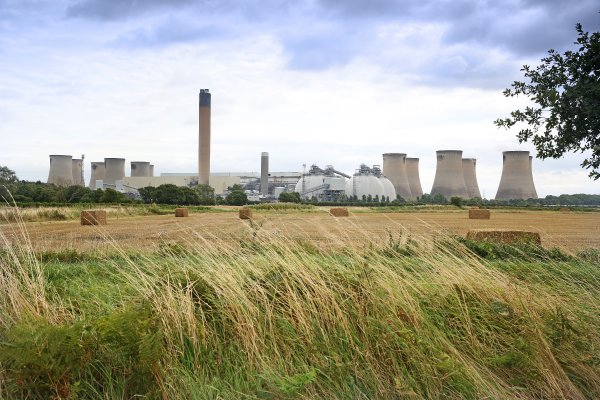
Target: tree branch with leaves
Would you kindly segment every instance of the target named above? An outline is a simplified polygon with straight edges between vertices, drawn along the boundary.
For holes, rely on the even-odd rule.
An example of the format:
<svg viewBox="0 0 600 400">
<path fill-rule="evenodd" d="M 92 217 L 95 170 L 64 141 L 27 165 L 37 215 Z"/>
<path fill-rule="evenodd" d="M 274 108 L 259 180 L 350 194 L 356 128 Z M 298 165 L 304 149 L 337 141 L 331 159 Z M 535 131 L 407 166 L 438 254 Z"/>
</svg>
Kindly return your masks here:
<svg viewBox="0 0 600 400">
<path fill-rule="evenodd" d="M 541 59 L 541 64 L 534 68 L 526 65 L 521 69 L 528 82 L 516 81 L 502 93 L 507 97 L 527 96 L 535 105 L 511 112 L 509 117 L 495 120 L 495 125 L 508 129 L 520 123 L 527 124 L 516 134 L 519 142 L 531 142 L 537 150 L 537 157 L 541 159 L 562 157 L 566 152 L 591 152 L 580 165 L 584 168 L 591 170 L 589 176 L 595 180 L 600 179 L 600 32 L 589 33 L 584 31 L 581 24 L 576 24 L 578 37 L 575 43 L 579 48 L 561 54 L 552 49 L 548 51 L 548 56 Z"/>
</svg>

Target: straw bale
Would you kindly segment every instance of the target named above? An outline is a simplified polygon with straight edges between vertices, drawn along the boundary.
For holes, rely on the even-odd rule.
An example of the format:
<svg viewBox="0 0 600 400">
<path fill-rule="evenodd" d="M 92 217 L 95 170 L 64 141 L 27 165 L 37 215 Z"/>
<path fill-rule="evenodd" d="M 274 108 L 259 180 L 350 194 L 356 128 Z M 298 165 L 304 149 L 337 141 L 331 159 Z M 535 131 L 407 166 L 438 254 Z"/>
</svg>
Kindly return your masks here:
<svg viewBox="0 0 600 400">
<path fill-rule="evenodd" d="M 490 210 L 484 209 L 469 209 L 469 219 L 490 219 Z"/>
<path fill-rule="evenodd" d="M 349 216 L 349 212 L 347 208 L 339 207 L 341 208 L 331 208 L 329 212 L 330 212 L 331 215 L 335 217 L 347 217 Z"/>
<path fill-rule="evenodd" d="M 81 225 L 107 225 L 107 220 L 106 211 L 102 210 L 85 210 L 81 212 L 80 217 L 81 221 Z"/>
<path fill-rule="evenodd" d="M 252 216 L 252 211 L 251 209 L 243 208 L 239 210 L 239 218 L 242 219 L 252 219 L 253 215 Z"/>
<path fill-rule="evenodd" d="M 476 229 L 468 231 L 466 238 L 470 240 L 486 241 L 510 244 L 530 243 L 540 245 L 541 243 L 541 239 L 540 234 L 536 232 L 517 230 L 508 230 Z"/>
<path fill-rule="evenodd" d="M 187 217 L 189 216 L 189 212 L 187 208 L 176 208 L 175 211 L 175 217 Z"/>
</svg>

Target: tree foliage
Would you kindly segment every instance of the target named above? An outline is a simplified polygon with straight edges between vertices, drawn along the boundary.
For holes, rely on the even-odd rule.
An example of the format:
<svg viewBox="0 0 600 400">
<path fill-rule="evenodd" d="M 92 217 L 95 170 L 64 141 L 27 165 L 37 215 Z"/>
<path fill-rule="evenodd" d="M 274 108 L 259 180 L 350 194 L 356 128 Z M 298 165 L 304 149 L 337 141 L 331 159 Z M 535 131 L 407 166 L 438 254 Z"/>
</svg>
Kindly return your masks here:
<svg viewBox="0 0 600 400">
<path fill-rule="evenodd" d="M 575 43 L 579 47 L 574 51 L 567 51 L 561 54 L 552 49 L 548 51 L 548 57 L 542 58 L 540 66 L 533 68 L 525 64 L 521 70 L 529 82 L 515 81 L 510 88 L 503 92 L 506 97 L 526 96 L 537 105 L 527 107 L 523 110 L 516 110 L 510 113 L 510 117 L 495 120 L 497 127 L 511 128 L 518 123 L 524 123 L 528 126 L 516 133 L 520 143 L 530 141 L 535 145 L 538 159 L 559 158 L 568 152 L 580 152 L 591 151 L 591 155 L 582 162 L 581 167 L 592 170 L 588 175 L 596 181 L 600 176 L 600 32 L 591 33 L 584 32 L 581 24 L 576 24 L 578 37 Z"/>
<path fill-rule="evenodd" d="M 300 203 L 301 201 L 300 193 L 296 192 L 283 192 L 279 195 L 278 200 L 281 202 L 296 203 Z"/>
<path fill-rule="evenodd" d="M 241 185 L 236 184 L 231 187 L 230 193 L 226 196 L 226 200 L 227 204 L 232 205 L 240 206 L 248 203 L 248 199 L 246 193 Z"/>
<path fill-rule="evenodd" d="M 5 166 L 0 166 L 0 184 L 10 184 L 18 182 L 18 178 L 13 170 L 12 170 Z"/>
</svg>

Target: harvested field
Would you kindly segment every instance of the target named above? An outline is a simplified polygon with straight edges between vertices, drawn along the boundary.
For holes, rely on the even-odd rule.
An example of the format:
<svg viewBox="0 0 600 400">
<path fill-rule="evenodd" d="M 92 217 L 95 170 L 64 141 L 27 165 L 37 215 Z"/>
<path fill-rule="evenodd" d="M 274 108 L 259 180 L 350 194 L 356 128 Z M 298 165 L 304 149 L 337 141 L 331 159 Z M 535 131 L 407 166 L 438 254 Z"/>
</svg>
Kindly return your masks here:
<svg viewBox="0 0 600 400">
<path fill-rule="evenodd" d="M 316 212 L 298 212 L 276 213 L 255 211 L 253 217 L 256 226 L 251 227 L 248 221 L 240 220 L 237 213 L 213 213 L 191 214 L 189 218 L 174 218 L 170 215 L 139 216 L 114 219 L 109 218 L 108 226 L 83 230 L 78 221 L 33 222 L 25 224 L 33 245 L 37 249 L 77 248 L 83 250 L 109 246 L 105 241 L 106 237 L 113 238 L 121 247 L 156 248 L 160 242 L 167 240 L 186 240 L 192 237 L 200 236 L 207 240 L 213 238 L 238 240 L 253 229 L 280 232 L 290 237 L 321 242 L 334 241 L 340 236 L 361 241 L 367 236 L 386 238 L 388 234 L 403 230 L 416 235 L 430 235 L 441 232 L 463 236 L 471 229 L 510 229 L 531 231 L 540 233 L 543 246 L 556 246 L 571 251 L 600 246 L 600 213 L 584 213 L 572 212 L 568 214 L 548 211 L 495 211 L 493 220 L 468 220 L 467 211 L 445 211 L 386 213 L 352 212 L 349 218 L 333 218 L 325 208 Z M 2 232 L 16 240 L 21 236 L 17 225 L 0 225 Z"/>
</svg>

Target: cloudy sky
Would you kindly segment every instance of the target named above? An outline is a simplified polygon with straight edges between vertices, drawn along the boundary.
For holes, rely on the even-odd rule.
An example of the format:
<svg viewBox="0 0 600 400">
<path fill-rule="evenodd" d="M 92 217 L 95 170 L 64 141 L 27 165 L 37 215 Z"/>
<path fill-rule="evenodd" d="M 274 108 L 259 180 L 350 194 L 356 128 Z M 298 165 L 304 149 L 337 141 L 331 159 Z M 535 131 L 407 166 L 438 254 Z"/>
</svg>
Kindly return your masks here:
<svg viewBox="0 0 600 400">
<path fill-rule="evenodd" d="M 383 152 L 404 152 L 421 159 L 422 188 L 428 193 L 435 174 L 435 150 L 462 149 L 465 157 L 478 158 L 478 176 L 482 195 L 494 197 L 501 174 L 502 150 L 534 150 L 530 145 L 518 143 L 514 133 L 496 128 L 492 121 L 527 103 L 523 100 L 503 98 L 502 90 L 521 77 L 519 70 L 523 64 L 536 64 L 550 47 L 564 52 L 576 38 L 575 24 L 580 21 L 589 32 L 600 29 L 600 4 L 595 0 L 438 0 L 0 0 L 0 165 L 9 165 L 21 179 L 46 180 L 49 154 L 85 154 L 88 179 L 90 161 L 102 161 L 105 156 L 154 162 L 157 172 L 194 172 L 197 164 L 198 89 L 209 88 L 212 94 L 212 171 L 258 171 L 261 151 L 269 151 L 272 170 L 302 170 L 302 164 L 332 165 L 350 174 L 360 163 L 381 164 Z M 579 166 L 584 156 L 578 153 L 559 160 L 534 161 L 534 176 L 539 195 L 567 193 L 600 193 L 600 181 L 591 181 Z"/>
</svg>

